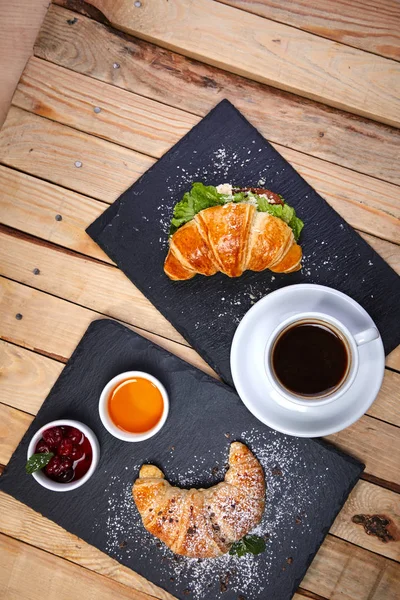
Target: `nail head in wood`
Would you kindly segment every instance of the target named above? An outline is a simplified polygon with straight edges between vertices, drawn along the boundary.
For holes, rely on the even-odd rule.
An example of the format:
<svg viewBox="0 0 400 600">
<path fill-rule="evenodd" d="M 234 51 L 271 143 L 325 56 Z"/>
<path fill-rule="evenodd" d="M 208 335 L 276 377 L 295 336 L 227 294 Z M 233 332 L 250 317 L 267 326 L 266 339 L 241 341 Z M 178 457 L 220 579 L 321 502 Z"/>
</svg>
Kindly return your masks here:
<svg viewBox="0 0 400 600">
<path fill-rule="evenodd" d="M 55 217 L 56 222 L 57 221 L 61 221 L 62 220 L 62 216 L 59 214 L 58 213 Z"/>
<path fill-rule="evenodd" d="M 138 0 L 137 0 L 134 2 L 134 6 L 138 8 L 141 7 L 141 2 Z"/>
<path fill-rule="evenodd" d="M 82 166 L 82 162 L 80 161 L 75 161 L 75 163 L 74 163 L 76 168 L 81 168 Z"/>
<path fill-rule="evenodd" d="M 101 112 L 101 108 L 96 106 L 97 107 L 93 107 L 95 108 L 93 109 L 96 114 L 100 113 Z"/>
<path fill-rule="evenodd" d="M 34 268 L 33 270 L 33 274 L 35 275 L 39 275 L 40 273 L 40 272 L 39 268 Z"/>
<path fill-rule="evenodd" d="M 114 64 L 113 62 L 113 67 L 114 69 L 118 69 L 120 68 L 120 64 L 116 62 Z"/>
<path fill-rule="evenodd" d="M 20 313 L 17 313 L 15 316 L 15 317 L 17 320 L 21 320 L 23 317 L 24 316 Z"/>
</svg>

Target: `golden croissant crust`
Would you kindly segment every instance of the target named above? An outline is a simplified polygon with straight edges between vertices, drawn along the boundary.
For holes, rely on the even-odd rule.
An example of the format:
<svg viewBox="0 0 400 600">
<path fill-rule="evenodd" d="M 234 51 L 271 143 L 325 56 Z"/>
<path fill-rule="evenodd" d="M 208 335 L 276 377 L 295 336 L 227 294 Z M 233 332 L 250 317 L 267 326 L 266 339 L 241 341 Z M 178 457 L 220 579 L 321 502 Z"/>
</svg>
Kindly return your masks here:
<svg viewBox="0 0 400 600">
<path fill-rule="evenodd" d="M 210 558 L 219 556 L 227 552 L 232 544 L 240 539 L 260 522 L 264 510 L 265 500 L 265 483 L 263 470 L 259 462 L 245 445 L 239 442 L 231 443 L 229 458 L 229 468 L 223 481 L 207 489 L 183 489 L 171 486 L 165 479 L 161 470 L 152 465 L 143 465 L 133 486 L 133 497 L 146 529 L 162 541 L 175 553 L 194 558 Z"/>
<path fill-rule="evenodd" d="M 200 274 L 208 276 L 220 271 L 231 277 L 238 277 L 246 270 L 261 271 L 267 268 L 274 272 L 289 273 L 301 269 L 302 249 L 295 241 L 292 230 L 284 221 L 265 212 L 258 212 L 253 204 L 247 203 L 228 203 L 222 206 L 215 206 L 202 210 L 190 221 L 178 229 L 171 237 L 169 251 L 164 264 L 164 271 L 171 280 L 185 280 Z"/>
</svg>

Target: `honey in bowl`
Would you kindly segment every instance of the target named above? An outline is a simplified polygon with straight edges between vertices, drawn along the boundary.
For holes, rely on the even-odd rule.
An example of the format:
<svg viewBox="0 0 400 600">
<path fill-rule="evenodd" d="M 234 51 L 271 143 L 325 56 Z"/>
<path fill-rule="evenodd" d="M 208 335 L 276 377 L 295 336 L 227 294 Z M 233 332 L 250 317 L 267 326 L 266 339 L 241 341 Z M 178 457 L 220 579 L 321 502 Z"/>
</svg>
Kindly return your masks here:
<svg viewBox="0 0 400 600">
<path fill-rule="evenodd" d="M 110 418 L 117 427 L 122 430 L 131 433 L 143 433 L 148 431 L 155 427 L 162 417 L 164 406 L 163 398 L 161 393 L 157 386 L 147 379 L 140 377 L 132 377 L 118 383 L 111 392 L 108 401 L 108 410 Z"/>
</svg>

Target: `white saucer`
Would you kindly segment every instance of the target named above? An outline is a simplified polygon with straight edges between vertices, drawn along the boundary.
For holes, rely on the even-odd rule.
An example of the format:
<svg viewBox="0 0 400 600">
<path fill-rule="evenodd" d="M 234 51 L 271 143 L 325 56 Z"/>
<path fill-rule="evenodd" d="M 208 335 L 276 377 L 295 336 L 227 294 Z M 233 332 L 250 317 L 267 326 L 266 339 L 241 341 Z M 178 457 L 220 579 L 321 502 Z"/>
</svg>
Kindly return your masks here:
<svg viewBox="0 0 400 600">
<path fill-rule="evenodd" d="M 264 356 L 266 343 L 273 330 L 284 320 L 299 312 L 316 311 L 335 317 L 345 325 L 353 335 L 375 325 L 368 313 L 356 302 L 344 294 L 328 287 L 311 284 L 296 284 L 273 292 L 255 304 L 246 314 L 236 330 L 231 349 L 231 370 L 237 392 L 248 409 L 263 423 L 283 433 L 300 437 L 314 437 L 325 436 L 341 430 L 355 422 L 367 411 L 379 392 L 384 374 L 385 356 L 381 337 L 359 347 L 359 369 L 352 387 L 338 399 L 323 406 L 301 406 L 288 401 L 272 387 L 267 377 L 264 365 Z"/>
</svg>

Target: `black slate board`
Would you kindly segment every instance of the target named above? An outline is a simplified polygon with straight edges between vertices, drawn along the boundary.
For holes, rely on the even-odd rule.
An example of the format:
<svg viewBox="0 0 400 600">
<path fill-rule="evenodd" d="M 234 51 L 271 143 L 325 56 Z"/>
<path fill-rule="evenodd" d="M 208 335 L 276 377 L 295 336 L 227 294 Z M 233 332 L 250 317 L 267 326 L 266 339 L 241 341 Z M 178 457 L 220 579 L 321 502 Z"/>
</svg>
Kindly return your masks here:
<svg viewBox="0 0 400 600">
<path fill-rule="evenodd" d="M 236 600 L 240 592 L 249 600 L 287 600 L 291 598 L 330 526 L 364 468 L 360 463 L 331 446 L 318 441 L 296 438 L 277 433 L 262 424 L 249 413 L 233 390 L 114 321 L 102 320 L 91 324 L 18 447 L 0 480 L 0 488 L 76 535 L 105 552 L 181 599 Z M 270 533 L 266 552 L 259 556 L 242 559 L 227 556 L 213 561 L 177 560 L 169 550 L 144 530 L 131 497 L 131 487 L 143 462 L 159 464 L 171 482 L 186 486 L 211 485 L 223 478 L 229 445 L 232 440 L 242 440 L 251 447 L 264 466 L 267 488 L 267 503 L 261 531 Z M 77 419 L 89 425 L 97 435 L 101 446 L 101 459 L 96 472 L 82 488 L 63 494 L 44 489 L 31 477 L 24 473 L 28 443 L 39 427 L 59 417 Z M 158 435 L 143 443 L 125 443 L 114 438 L 103 428 L 98 415 L 98 399 L 103 386 L 118 373 L 132 369 L 145 370 L 160 379 L 169 393 L 171 408 L 167 423 Z M 225 582 L 228 571 L 227 591 L 221 593 L 221 580 Z"/>
<path fill-rule="evenodd" d="M 358 301 L 370 314 L 380 330 L 387 354 L 400 343 L 400 324 L 398 308 L 400 293 L 400 278 L 380 257 L 302 178 L 289 164 L 228 101 L 224 100 L 151 168 L 86 230 L 89 234 L 226 382 L 232 383 L 229 362 L 230 346 L 237 324 L 255 301 L 276 289 L 298 283 L 315 283 L 336 288 Z M 185 282 L 171 282 L 162 271 L 167 249 L 167 234 L 173 206 L 191 186 L 195 180 L 214 185 L 227 182 L 242 186 L 263 186 L 280 193 L 306 223 L 300 239 L 304 254 L 303 271 L 289 275 L 275 275 L 268 271 L 257 273 L 247 272 L 239 279 L 231 279 L 221 274 L 206 278 L 201 276 Z"/>
</svg>

